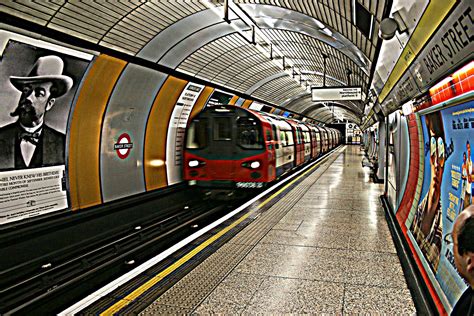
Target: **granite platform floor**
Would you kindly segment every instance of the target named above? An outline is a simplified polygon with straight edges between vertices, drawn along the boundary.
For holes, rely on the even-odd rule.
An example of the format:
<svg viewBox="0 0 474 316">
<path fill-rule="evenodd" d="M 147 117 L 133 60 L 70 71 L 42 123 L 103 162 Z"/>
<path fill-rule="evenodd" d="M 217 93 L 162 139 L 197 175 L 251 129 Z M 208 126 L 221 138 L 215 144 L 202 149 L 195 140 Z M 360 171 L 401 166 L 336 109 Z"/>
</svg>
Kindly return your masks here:
<svg viewBox="0 0 474 316">
<path fill-rule="evenodd" d="M 379 198 L 383 191 L 383 185 L 373 183 L 370 178 L 370 170 L 361 166 L 363 155 L 359 146 L 347 146 L 317 179 L 287 213 L 255 244 L 218 285 L 194 308 L 178 311 L 187 314 L 224 314 L 229 315 L 244 314 L 321 314 L 342 315 L 365 314 L 410 315 L 416 312 L 388 227 Z"/>
</svg>

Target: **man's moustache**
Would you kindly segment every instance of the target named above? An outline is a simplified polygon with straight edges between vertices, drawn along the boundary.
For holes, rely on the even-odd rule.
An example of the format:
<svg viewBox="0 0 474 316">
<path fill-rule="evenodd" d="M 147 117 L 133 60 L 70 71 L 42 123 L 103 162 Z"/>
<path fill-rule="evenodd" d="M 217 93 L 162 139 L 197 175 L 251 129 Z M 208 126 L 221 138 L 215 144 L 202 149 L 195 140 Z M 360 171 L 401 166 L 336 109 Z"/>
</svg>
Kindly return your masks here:
<svg viewBox="0 0 474 316">
<path fill-rule="evenodd" d="M 19 116 L 22 110 L 26 109 L 27 106 L 31 106 L 31 104 L 29 103 L 22 103 L 18 105 L 16 109 L 12 112 L 10 114 L 11 117 Z"/>
<path fill-rule="evenodd" d="M 14 111 L 10 113 L 10 116 L 13 117 L 19 116 L 20 112 L 20 108 L 18 106 Z"/>
</svg>

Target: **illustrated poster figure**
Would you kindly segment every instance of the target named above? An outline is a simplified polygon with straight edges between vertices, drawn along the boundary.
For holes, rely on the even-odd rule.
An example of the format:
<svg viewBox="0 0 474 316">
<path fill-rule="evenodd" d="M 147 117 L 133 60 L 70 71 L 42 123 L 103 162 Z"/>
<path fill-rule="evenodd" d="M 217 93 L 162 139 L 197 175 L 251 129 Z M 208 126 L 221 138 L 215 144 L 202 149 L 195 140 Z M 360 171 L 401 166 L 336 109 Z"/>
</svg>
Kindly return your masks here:
<svg viewBox="0 0 474 316">
<path fill-rule="evenodd" d="M 463 208 L 467 208 L 468 206 L 472 204 L 472 193 L 473 187 L 472 183 L 474 182 L 474 173 L 472 160 L 471 155 L 471 148 L 468 140 L 466 143 L 466 159 L 462 167 L 463 168 L 462 173 L 462 178 L 465 183 L 464 192 L 462 193 L 464 197 L 463 200 L 464 203 Z"/>
<path fill-rule="evenodd" d="M 445 149 L 444 130 L 440 111 L 425 116 L 425 120 L 427 128 L 430 145 L 430 182 L 428 190 L 419 205 L 415 214 L 414 220 L 410 229 L 412 232 L 421 250 L 434 272 L 437 271 L 440 258 L 440 254 L 442 241 L 442 212 L 441 195 L 442 179 L 446 157 Z"/>
<path fill-rule="evenodd" d="M 467 156 L 465 151 L 463 154 L 463 162 L 461 168 L 461 184 L 460 203 L 460 207 L 459 205 L 460 213 L 464 208 L 465 202 L 465 198 L 466 194 L 465 193 L 468 189 L 467 187 L 468 183 L 468 177 Z"/>
</svg>

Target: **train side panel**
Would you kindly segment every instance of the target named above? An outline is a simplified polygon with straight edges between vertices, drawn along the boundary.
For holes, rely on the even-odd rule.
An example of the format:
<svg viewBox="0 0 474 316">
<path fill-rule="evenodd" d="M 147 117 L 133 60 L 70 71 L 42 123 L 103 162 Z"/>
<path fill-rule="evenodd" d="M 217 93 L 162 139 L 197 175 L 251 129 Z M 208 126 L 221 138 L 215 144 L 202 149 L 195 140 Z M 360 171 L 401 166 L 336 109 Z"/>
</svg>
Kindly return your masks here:
<svg viewBox="0 0 474 316">
<path fill-rule="evenodd" d="M 324 153 L 328 152 L 328 139 L 326 130 L 321 127 L 318 127 L 318 128 L 320 132 L 321 137 L 321 141 L 322 153 Z"/>
<path fill-rule="evenodd" d="M 302 140 L 301 129 L 298 122 L 294 121 L 295 120 L 290 120 L 289 122 L 292 128 L 292 135 L 295 151 L 295 166 L 298 166 L 304 163 L 304 144 Z"/>
<path fill-rule="evenodd" d="M 295 165 L 296 154 L 295 153 L 293 133 L 291 126 L 286 122 L 280 122 L 280 141 L 281 141 L 279 145 L 281 154 L 281 164 L 277 168 L 277 174 L 280 175 L 292 169 Z"/>
<path fill-rule="evenodd" d="M 307 125 L 303 124 L 300 124 L 301 129 L 302 133 L 302 139 L 304 146 L 304 163 L 308 162 L 312 157 L 312 142 L 311 138 L 310 131 Z"/>
</svg>

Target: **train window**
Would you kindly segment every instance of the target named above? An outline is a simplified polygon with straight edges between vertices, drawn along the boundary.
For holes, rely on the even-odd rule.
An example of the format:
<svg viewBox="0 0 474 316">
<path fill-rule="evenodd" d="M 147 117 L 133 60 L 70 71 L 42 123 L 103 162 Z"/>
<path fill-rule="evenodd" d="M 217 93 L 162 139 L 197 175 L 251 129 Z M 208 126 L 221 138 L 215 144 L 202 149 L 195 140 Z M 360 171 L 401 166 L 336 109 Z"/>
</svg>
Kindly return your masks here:
<svg viewBox="0 0 474 316">
<path fill-rule="evenodd" d="M 282 144 L 282 146 L 287 146 L 287 137 L 284 131 L 280 131 L 280 137 Z"/>
<path fill-rule="evenodd" d="M 303 132 L 304 140 L 306 143 L 310 143 L 311 142 L 309 132 L 305 132 L 307 131 Z"/>
<path fill-rule="evenodd" d="M 266 139 L 267 141 L 271 141 L 272 139 L 270 130 L 267 130 L 266 133 Z"/>
<path fill-rule="evenodd" d="M 302 142 L 302 137 L 300 128 L 297 128 L 296 131 L 296 138 L 297 144 L 301 144 Z"/>
<path fill-rule="evenodd" d="M 198 149 L 203 148 L 207 146 L 207 141 L 208 137 L 207 132 L 207 119 L 201 119 L 199 120 L 194 120 L 189 127 L 187 132 L 186 147 L 188 149 Z"/>
<path fill-rule="evenodd" d="M 272 125 L 272 129 L 273 133 L 274 141 L 278 141 L 278 137 L 277 130 L 275 125 Z"/>
<path fill-rule="evenodd" d="M 213 139 L 216 141 L 230 141 L 232 138 L 232 125 L 231 118 L 229 117 L 215 117 L 214 119 L 213 130 Z"/>
<path fill-rule="evenodd" d="M 287 145 L 292 146 L 290 145 L 294 145 L 293 133 L 290 131 L 286 131 L 286 135 Z"/>
<path fill-rule="evenodd" d="M 262 135 L 261 128 L 256 120 L 252 118 L 242 117 L 237 120 L 237 127 L 238 143 L 242 148 L 247 149 L 263 149 L 263 139 Z"/>
</svg>

